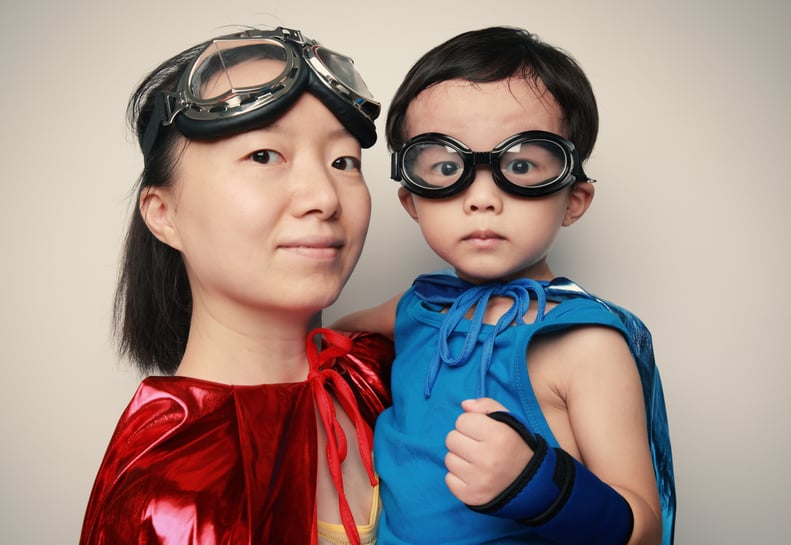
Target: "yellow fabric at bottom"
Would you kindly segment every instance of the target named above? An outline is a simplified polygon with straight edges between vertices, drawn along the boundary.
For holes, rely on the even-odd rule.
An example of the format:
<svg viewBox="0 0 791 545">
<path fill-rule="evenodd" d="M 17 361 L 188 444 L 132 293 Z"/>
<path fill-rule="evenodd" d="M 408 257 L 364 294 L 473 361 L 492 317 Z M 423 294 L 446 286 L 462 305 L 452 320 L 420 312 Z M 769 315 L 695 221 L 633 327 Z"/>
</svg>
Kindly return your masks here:
<svg viewBox="0 0 791 545">
<path fill-rule="evenodd" d="M 376 545 L 376 533 L 380 512 L 379 497 L 378 493 L 379 489 L 378 485 L 373 488 L 372 507 L 368 525 L 358 525 L 357 528 L 360 538 L 361 545 Z M 333 524 L 324 522 L 319 520 L 317 524 L 318 530 L 319 543 L 325 543 L 331 545 L 350 545 L 351 543 L 346 533 L 342 524 Z"/>
</svg>

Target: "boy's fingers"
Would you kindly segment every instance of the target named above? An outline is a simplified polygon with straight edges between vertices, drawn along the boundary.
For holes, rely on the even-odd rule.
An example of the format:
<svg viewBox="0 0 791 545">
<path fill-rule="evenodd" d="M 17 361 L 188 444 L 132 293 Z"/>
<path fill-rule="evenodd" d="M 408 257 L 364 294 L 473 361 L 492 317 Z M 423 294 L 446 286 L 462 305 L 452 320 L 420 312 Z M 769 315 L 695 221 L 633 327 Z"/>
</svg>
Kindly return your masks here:
<svg viewBox="0 0 791 545">
<path fill-rule="evenodd" d="M 488 414 L 492 412 L 503 411 L 508 411 L 502 404 L 491 398 L 478 398 L 476 399 L 469 399 L 462 402 L 462 407 L 466 412 L 473 413 Z"/>
<path fill-rule="evenodd" d="M 459 480 L 463 480 L 463 477 L 468 474 L 471 464 L 453 452 L 448 452 L 445 457 L 445 465 L 448 471 L 458 478 Z"/>
<path fill-rule="evenodd" d="M 460 499 L 463 497 L 463 492 L 466 488 L 466 484 L 454 474 L 450 472 L 446 474 L 445 479 L 446 485 L 453 495 Z"/>
<path fill-rule="evenodd" d="M 445 446 L 449 452 L 468 462 L 475 458 L 480 443 L 479 440 L 458 430 L 453 430 L 446 435 Z"/>
<path fill-rule="evenodd" d="M 470 412 L 464 412 L 456 420 L 456 431 L 463 436 L 471 440 L 478 442 L 483 441 L 491 434 L 493 428 L 492 424 L 498 424 L 484 413 Z"/>
</svg>

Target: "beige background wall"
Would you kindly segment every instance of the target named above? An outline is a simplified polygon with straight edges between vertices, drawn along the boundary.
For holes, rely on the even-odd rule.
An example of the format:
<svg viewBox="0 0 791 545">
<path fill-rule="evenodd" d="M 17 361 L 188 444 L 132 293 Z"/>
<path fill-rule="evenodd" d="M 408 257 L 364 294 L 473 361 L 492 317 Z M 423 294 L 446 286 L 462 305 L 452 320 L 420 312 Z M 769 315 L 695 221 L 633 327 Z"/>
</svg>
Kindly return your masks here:
<svg viewBox="0 0 791 545">
<path fill-rule="evenodd" d="M 393 3 L 315 0 L 78 2 L 0 0 L 0 188 L 0 253 L 3 259 L 0 295 L 0 543 L 12 545 L 75 544 L 89 490 L 108 439 L 139 378 L 115 357 L 109 338 L 110 309 L 120 245 L 129 205 L 128 195 L 142 162 L 124 123 L 124 104 L 139 78 L 167 56 L 236 24 L 291 25 L 351 56 L 385 106 L 408 67 L 424 50 L 461 31 L 494 24 L 519 24 L 573 53 L 592 79 L 603 117 L 599 143 L 586 169 L 599 180 L 594 206 L 583 220 L 565 233 L 553 253 L 553 269 L 639 314 L 652 328 L 668 401 L 679 492 L 678 545 L 788 543 L 787 521 L 791 512 L 791 471 L 788 464 L 791 364 L 788 352 L 791 297 L 787 284 L 791 259 L 787 210 L 791 197 L 789 178 L 790 4 L 769 0 L 746 2 L 703 0 L 560 2 L 523 0 L 436 2 L 401 0 Z M 365 154 L 365 169 L 374 200 L 374 217 L 365 253 L 344 295 L 328 313 L 328 318 L 373 303 L 406 286 L 416 273 L 438 267 L 396 199 L 382 142 Z"/>
</svg>

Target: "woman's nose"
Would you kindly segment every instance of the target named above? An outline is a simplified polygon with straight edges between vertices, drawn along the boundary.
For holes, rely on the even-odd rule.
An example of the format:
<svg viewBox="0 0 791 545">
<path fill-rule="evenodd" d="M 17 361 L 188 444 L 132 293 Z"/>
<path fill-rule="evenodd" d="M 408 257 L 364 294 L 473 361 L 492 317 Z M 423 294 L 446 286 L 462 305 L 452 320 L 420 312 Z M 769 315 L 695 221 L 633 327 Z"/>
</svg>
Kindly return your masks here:
<svg viewBox="0 0 791 545">
<path fill-rule="evenodd" d="M 295 173 L 300 179 L 294 184 L 298 188 L 294 193 L 292 205 L 295 215 L 317 214 L 324 219 L 332 218 L 340 212 L 340 200 L 336 180 L 332 177 L 331 167 L 315 166 L 311 168 L 304 168 Z"/>
</svg>

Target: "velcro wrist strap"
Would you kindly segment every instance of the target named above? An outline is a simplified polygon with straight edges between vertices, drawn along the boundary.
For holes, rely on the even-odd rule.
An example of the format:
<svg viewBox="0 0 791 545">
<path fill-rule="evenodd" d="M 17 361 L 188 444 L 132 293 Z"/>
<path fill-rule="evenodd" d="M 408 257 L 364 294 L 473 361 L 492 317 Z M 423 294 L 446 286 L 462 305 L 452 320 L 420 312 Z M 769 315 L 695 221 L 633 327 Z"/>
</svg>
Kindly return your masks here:
<svg viewBox="0 0 791 545">
<path fill-rule="evenodd" d="M 507 424 L 520 434 L 535 453 L 523 471 L 512 484 L 492 501 L 482 506 L 468 506 L 475 511 L 514 520 L 533 528 L 537 534 L 566 545 L 580 545 L 590 543 L 606 545 L 622 545 L 628 543 L 633 527 L 633 516 L 629 503 L 612 488 L 562 449 L 548 448 L 545 438 L 530 433 L 526 426 L 510 413 L 490 413 L 491 417 Z"/>
<path fill-rule="evenodd" d="M 554 500 L 559 495 L 560 490 L 554 480 L 554 474 L 556 466 L 556 452 L 549 447 L 545 439 L 539 435 L 533 435 L 522 422 L 509 412 L 490 412 L 490 417 L 508 425 L 520 435 L 534 453 L 522 472 L 504 491 L 487 504 L 467 507 L 478 512 L 516 520 L 537 517 L 550 508 Z"/>
</svg>

